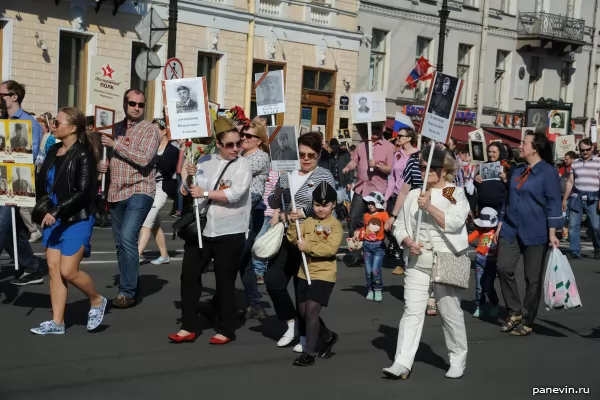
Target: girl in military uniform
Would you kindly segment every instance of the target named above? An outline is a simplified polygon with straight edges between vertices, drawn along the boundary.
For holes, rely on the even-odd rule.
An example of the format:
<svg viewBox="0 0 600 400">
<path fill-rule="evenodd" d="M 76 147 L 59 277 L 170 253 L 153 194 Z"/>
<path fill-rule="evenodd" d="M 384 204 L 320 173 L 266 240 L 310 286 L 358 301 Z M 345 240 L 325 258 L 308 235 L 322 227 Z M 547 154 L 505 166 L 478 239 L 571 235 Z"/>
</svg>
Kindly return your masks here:
<svg viewBox="0 0 600 400">
<path fill-rule="evenodd" d="M 337 201 L 337 193 L 331 185 L 323 180 L 313 192 L 313 206 L 317 218 L 307 217 L 300 226 L 300 236 L 299 240 L 295 223 L 291 224 L 287 232 L 287 238 L 292 245 L 296 245 L 306 256 L 311 283 L 309 286 L 303 266 L 299 269 L 297 283 L 298 322 L 301 336 L 306 336 L 306 344 L 300 357 L 294 361 L 294 365 L 301 366 L 307 366 L 315 364 L 315 350 L 317 339 L 321 338 L 322 346 L 318 356 L 323 359 L 331 357 L 333 347 L 339 336 L 328 329 L 319 315 L 323 306 L 327 306 L 336 280 L 337 267 L 336 256 L 343 237 L 343 229 L 341 223 L 331 214 Z M 298 218 L 297 213 L 292 212 L 290 216 L 294 223 Z"/>
</svg>

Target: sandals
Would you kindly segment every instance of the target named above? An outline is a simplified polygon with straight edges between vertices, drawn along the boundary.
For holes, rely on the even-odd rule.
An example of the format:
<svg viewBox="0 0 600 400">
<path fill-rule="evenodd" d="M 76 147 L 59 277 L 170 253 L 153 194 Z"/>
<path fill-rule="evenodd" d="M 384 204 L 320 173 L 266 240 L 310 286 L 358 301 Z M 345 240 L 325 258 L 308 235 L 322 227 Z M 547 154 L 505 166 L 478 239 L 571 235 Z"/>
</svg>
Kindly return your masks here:
<svg viewBox="0 0 600 400">
<path fill-rule="evenodd" d="M 437 314 L 437 306 L 434 304 L 427 304 L 426 311 L 426 315 L 431 316 L 436 316 Z"/>
<path fill-rule="evenodd" d="M 527 336 L 531 334 L 532 332 L 532 328 L 524 325 L 520 324 L 514 328 L 510 333 L 511 335 L 516 336 Z"/>
<path fill-rule="evenodd" d="M 500 331 L 503 332 L 507 333 L 508 332 L 512 332 L 516 327 L 521 325 L 520 324 L 522 319 L 522 315 L 517 315 L 519 316 L 512 316 L 508 318 L 502 326 L 501 325 Z"/>
</svg>

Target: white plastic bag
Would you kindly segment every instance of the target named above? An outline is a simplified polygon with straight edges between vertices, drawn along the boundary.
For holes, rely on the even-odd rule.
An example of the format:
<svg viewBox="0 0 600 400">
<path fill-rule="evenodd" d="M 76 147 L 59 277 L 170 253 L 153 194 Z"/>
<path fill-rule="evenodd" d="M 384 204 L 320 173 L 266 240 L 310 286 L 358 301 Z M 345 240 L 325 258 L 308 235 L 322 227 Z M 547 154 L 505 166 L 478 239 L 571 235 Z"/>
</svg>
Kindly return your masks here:
<svg viewBox="0 0 600 400">
<path fill-rule="evenodd" d="M 555 309 L 568 309 L 583 306 L 577 288 L 574 275 L 566 257 L 560 250 L 554 248 L 550 255 L 544 278 L 544 301 L 546 305 L 546 310 Z"/>
</svg>

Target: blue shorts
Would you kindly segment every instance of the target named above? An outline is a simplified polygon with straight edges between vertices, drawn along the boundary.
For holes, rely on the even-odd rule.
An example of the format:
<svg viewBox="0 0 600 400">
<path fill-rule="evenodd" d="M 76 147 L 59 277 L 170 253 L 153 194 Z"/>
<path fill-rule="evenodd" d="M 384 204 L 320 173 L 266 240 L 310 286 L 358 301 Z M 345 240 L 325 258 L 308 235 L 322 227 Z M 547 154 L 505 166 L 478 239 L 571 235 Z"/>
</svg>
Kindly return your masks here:
<svg viewBox="0 0 600 400">
<path fill-rule="evenodd" d="M 67 256 L 73 256 L 84 246 L 84 257 L 88 258 L 91 254 L 91 238 L 96 217 L 91 215 L 88 219 L 69 223 L 62 223 L 59 219 L 52 227 L 44 227 L 42 239 L 45 248 L 60 250 L 62 255 Z"/>
</svg>

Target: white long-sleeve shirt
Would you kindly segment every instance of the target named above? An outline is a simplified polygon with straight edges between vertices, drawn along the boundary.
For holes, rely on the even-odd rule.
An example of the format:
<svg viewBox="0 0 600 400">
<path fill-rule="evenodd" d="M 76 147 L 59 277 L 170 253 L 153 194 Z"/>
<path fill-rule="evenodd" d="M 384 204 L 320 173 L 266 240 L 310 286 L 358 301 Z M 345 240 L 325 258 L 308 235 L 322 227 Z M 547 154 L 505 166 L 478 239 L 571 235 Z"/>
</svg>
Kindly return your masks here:
<svg viewBox="0 0 600 400">
<path fill-rule="evenodd" d="M 238 157 L 229 167 L 221 179 L 217 190 L 223 190 L 229 202 L 211 201 L 207 214 L 207 223 L 202 235 L 208 237 L 214 237 L 240 233 L 247 234 L 251 211 L 250 185 L 252 180 L 252 169 L 249 161 L 242 157 Z M 218 155 L 212 154 L 201 157 L 197 162 L 196 185 L 207 191 L 213 190 L 222 171 L 229 162 Z M 199 210 L 202 213 L 208 203 L 207 199 L 198 199 Z"/>
</svg>

